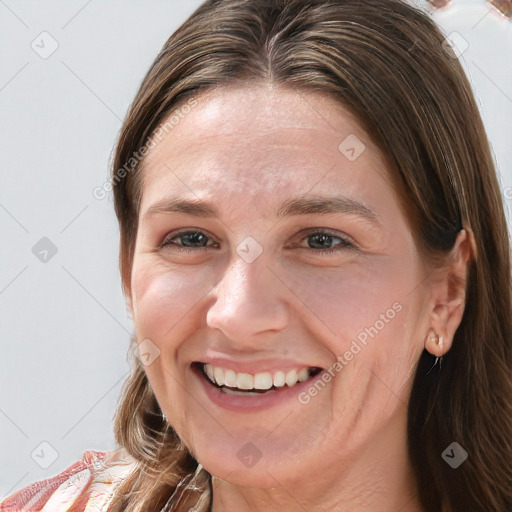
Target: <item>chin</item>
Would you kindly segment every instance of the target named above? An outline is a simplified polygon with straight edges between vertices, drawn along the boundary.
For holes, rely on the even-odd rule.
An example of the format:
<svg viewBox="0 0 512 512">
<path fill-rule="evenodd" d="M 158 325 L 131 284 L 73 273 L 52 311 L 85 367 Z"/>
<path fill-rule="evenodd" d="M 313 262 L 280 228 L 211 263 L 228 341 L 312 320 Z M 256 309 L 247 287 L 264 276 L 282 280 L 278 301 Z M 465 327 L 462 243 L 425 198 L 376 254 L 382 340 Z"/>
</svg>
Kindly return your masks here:
<svg viewBox="0 0 512 512">
<path fill-rule="evenodd" d="M 242 440 L 226 435 L 225 442 L 221 442 L 217 436 L 203 436 L 202 439 L 216 441 L 196 447 L 192 452 L 197 461 L 211 474 L 220 479 L 235 485 L 256 488 L 270 488 L 285 484 L 286 480 L 294 479 L 293 473 L 300 471 L 303 464 L 295 457 L 288 455 L 280 444 L 283 440 L 276 439 L 274 443 L 265 440 L 263 436 L 261 441 L 248 442 L 245 436 L 240 436 Z"/>
</svg>

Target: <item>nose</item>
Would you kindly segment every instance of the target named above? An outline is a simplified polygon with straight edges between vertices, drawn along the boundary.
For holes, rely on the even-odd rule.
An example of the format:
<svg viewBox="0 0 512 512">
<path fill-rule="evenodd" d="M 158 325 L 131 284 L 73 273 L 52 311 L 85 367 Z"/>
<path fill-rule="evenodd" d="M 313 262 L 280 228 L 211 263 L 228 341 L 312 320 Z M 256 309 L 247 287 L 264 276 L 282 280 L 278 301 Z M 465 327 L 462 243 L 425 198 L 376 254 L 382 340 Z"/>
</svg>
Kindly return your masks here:
<svg viewBox="0 0 512 512">
<path fill-rule="evenodd" d="M 289 313 L 284 295 L 286 288 L 267 266 L 263 258 L 261 257 L 251 263 L 247 263 L 241 259 L 228 268 L 213 291 L 215 298 L 207 313 L 206 322 L 209 328 L 220 330 L 224 337 L 234 342 L 233 350 L 248 350 L 261 349 L 261 337 L 256 335 L 266 332 L 283 330 L 288 324 L 288 317 Z"/>
</svg>

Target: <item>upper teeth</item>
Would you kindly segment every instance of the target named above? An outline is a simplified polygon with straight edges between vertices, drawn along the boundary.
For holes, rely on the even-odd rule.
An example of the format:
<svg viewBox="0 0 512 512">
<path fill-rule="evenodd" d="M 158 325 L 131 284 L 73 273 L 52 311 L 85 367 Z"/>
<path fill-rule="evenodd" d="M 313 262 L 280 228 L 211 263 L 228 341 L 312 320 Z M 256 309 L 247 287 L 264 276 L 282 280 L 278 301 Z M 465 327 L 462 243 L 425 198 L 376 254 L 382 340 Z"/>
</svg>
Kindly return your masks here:
<svg viewBox="0 0 512 512">
<path fill-rule="evenodd" d="M 206 364 L 204 368 L 206 374 L 210 380 L 220 386 L 225 386 L 247 390 L 253 389 L 264 390 L 269 390 L 272 386 L 279 387 L 283 387 L 286 383 L 289 387 L 305 380 L 309 377 L 309 368 L 296 369 L 286 372 L 282 371 L 278 371 L 273 375 L 269 372 L 265 372 L 253 374 L 245 373 L 238 373 L 232 370 Z"/>
</svg>

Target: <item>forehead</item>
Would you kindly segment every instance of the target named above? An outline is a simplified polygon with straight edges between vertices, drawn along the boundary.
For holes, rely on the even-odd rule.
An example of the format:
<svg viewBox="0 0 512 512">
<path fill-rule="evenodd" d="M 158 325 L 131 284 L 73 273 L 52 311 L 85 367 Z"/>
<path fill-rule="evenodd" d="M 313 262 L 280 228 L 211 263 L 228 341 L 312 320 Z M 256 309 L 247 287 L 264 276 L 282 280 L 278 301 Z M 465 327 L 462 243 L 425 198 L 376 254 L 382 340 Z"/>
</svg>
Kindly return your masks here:
<svg viewBox="0 0 512 512">
<path fill-rule="evenodd" d="M 287 89 L 275 89 L 263 86 L 236 88 L 224 87 L 198 95 L 190 108 L 180 110 L 178 105 L 179 119 L 148 153 L 143 165 L 144 176 L 141 212 L 162 195 L 177 194 L 218 199 L 247 194 L 266 204 L 278 195 L 314 192 L 355 193 L 377 181 L 381 186 L 388 181 L 387 171 L 380 152 L 348 109 L 330 97 L 319 93 L 303 92 Z M 357 159 L 351 160 L 344 154 L 347 144 L 362 152 Z"/>
</svg>

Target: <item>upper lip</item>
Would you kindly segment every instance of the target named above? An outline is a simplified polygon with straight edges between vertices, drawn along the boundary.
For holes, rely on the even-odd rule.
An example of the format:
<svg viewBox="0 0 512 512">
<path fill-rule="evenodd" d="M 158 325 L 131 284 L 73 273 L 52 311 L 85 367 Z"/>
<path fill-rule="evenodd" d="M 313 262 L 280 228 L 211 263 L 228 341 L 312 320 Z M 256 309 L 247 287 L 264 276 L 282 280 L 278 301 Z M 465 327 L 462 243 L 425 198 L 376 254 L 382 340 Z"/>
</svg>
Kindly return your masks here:
<svg viewBox="0 0 512 512">
<path fill-rule="evenodd" d="M 195 362 L 202 364 L 208 364 L 225 369 L 229 369 L 239 373 L 246 373 L 253 374 L 266 372 L 287 371 L 304 368 L 321 368 L 317 365 L 311 364 L 289 359 L 269 359 L 249 362 L 239 361 L 224 357 L 209 356 Z"/>
</svg>

